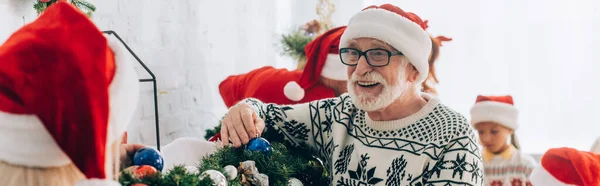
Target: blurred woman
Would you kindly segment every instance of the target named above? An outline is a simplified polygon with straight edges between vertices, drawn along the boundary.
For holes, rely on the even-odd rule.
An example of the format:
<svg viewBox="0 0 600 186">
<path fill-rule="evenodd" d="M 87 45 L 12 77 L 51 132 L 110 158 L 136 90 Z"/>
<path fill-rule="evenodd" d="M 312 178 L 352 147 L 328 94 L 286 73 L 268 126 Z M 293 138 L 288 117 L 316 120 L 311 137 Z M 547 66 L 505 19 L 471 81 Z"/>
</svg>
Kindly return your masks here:
<svg viewBox="0 0 600 186">
<path fill-rule="evenodd" d="M 0 48 L 0 185 L 5 186 L 84 186 L 89 185 L 100 186 L 105 185 L 120 186 L 116 179 L 121 159 L 127 159 L 128 152 L 141 148 L 135 145 L 121 145 L 121 138 L 135 111 L 139 94 L 138 80 L 132 61 L 126 60 L 128 54 L 119 41 L 107 39 L 86 15 L 66 1 L 60 1 L 50 6 L 38 19 L 15 32 Z M 121 150 L 129 151 L 120 154 Z"/>
</svg>

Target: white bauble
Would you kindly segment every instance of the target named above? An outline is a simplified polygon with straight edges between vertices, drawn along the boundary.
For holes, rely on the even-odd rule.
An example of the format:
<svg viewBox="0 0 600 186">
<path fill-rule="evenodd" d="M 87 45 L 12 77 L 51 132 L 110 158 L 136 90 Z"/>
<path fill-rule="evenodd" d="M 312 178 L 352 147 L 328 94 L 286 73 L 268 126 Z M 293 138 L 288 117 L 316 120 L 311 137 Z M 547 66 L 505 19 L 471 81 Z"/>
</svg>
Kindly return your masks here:
<svg viewBox="0 0 600 186">
<path fill-rule="evenodd" d="M 208 177 L 213 181 L 213 185 L 216 186 L 227 186 L 228 184 L 226 177 L 220 172 L 215 170 L 208 170 L 204 172 L 199 176 L 200 181 L 206 177 Z"/>
<path fill-rule="evenodd" d="M 299 180 L 295 178 L 290 178 L 288 181 L 288 182 L 287 186 L 303 186 L 303 183 Z"/>
<path fill-rule="evenodd" d="M 237 177 L 238 171 L 239 170 L 235 167 L 231 165 L 228 165 L 224 167 L 225 172 L 227 176 L 228 180 L 233 180 Z"/>
</svg>

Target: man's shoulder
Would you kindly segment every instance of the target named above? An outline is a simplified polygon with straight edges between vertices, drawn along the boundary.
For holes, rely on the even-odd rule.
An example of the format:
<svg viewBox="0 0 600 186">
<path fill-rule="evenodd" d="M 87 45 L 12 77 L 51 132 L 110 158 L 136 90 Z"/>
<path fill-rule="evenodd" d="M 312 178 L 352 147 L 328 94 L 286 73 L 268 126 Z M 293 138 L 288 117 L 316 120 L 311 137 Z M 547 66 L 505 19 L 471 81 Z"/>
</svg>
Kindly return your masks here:
<svg viewBox="0 0 600 186">
<path fill-rule="evenodd" d="M 430 117 L 433 117 L 437 119 L 436 121 L 440 121 L 436 124 L 440 125 L 444 127 L 451 127 L 466 128 L 470 129 L 472 128 L 465 116 L 451 108 L 441 103 L 440 102 L 430 115 Z"/>
<path fill-rule="evenodd" d="M 443 132 L 436 133 L 439 139 L 446 139 L 442 143 L 448 143 L 454 140 L 465 140 L 469 141 L 476 142 L 475 134 L 473 128 L 465 117 L 461 114 L 453 109 L 445 105 L 440 103 L 433 111 L 426 120 L 430 121 L 433 126 L 434 130 Z"/>
</svg>

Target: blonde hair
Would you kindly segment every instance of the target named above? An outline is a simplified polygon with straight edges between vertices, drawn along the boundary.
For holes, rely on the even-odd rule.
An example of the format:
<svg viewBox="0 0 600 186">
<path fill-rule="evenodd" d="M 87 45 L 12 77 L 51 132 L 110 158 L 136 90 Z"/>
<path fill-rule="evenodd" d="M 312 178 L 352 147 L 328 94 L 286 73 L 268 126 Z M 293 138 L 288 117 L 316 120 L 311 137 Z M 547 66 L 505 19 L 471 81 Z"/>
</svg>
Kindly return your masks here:
<svg viewBox="0 0 600 186">
<path fill-rule="evenodd" d="M 87 178 L 73 163 L 58 167 L 41 168 L 37 167 L 26 167 L 28 166 L 10 164 L 0 160 L 0 185 L 3 186 L 73 186 L 79 181 Z M 112 143 L 107 151 L 110 151 L 111 156 L 107 156 L 107 164 L 112 166 L 106 167 L 108 171 L 107 176 L 108 180 L 115 178 L 118 172 L 119 166 L 119 159 L 120 141 L 116 141 L 115 143 Z"/>
<path fill-rule="evenodd" d="M 0 185 L 7 186 L 21 186 L 25 185 L 30 186 L 72 186 L 78 181 L 85 178 L 82 172 L 73 164 L 69 164 L 61 167 L 43 168 L 38 168 L 15 165 L 0 161 Z"/>
<path fill-rule="evenodd" d="M 515 132 L 514 134 L 514 130 L 510 137 L 511 143 L 516 149 L 520 149 L 520 145 L 517 138 Z"/>
</svg>

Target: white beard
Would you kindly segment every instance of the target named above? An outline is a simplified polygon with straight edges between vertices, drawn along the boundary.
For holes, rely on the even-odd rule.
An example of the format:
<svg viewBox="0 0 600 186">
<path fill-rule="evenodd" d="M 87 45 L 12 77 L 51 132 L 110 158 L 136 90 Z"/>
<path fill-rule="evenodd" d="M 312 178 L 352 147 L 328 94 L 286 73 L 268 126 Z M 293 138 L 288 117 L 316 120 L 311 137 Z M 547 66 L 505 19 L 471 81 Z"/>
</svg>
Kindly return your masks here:
<svg viewBox="0 0 600 186">
<path fill-rule="evenodd" d="M 378 73 L 373 71 L 361 77 L 354 73 L 352 75 L 350 79 L 347 84 L 348 88 L 347 89 L 352 101 L 356 107 L 363 110 L 368 112 L 372 111 L 376 111 L 384 108 L 388 106 L 401 96 L 408 87 L 401 85 L 401 81 L 405 79 L 405 68 L 400 68 L 398 75 L 398 80 L 395 84 L 391 85 Z M 363 93 L 357 94 L 354 86 L 355 86 L 358 81 L 372 81 L 380 83 L 383 87 L 382 91 L 377 95 L 372 95 L 367 93 Z"/>
</svg>

